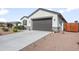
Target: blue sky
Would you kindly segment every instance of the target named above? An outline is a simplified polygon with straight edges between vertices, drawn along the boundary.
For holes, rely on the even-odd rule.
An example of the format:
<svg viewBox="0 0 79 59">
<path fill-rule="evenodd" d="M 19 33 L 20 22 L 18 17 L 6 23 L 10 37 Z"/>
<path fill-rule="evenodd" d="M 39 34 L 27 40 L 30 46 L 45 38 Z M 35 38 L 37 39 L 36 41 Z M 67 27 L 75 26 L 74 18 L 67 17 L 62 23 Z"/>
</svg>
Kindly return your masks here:
<svg viewBox="0 0 79 59">
<path fill-rule="evenodd" d="M 1 8 L 0 11 L 0 21 L 16 21 L 20 20 L 20 18 L 24 16 L 28 16 L 29 15 L 37 9 L 39 8 Z M 46 9 L 54 11 L 60 12 L 63 16 L 68 22 L 75 22 L 73 21 L 78 20 L 79 22 L 79 8 L 44 8 Z"/>
</svg>

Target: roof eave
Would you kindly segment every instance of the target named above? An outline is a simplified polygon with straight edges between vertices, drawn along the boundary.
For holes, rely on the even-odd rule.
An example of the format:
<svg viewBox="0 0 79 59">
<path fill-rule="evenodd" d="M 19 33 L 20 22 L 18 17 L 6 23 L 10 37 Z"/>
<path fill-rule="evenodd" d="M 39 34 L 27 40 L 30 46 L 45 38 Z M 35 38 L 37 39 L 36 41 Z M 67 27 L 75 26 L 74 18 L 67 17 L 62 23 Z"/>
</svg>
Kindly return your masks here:
<svg viewBox="0 0 79 59">
<path fill-rule="evenodd" d="M 57 15 L 60 16 L 67 24 L 67 22 L 64 17 L 60 14 Z"/>
<path fill-rule="evenodd" d="M 22 20 L 24 18 L 28 18 L 28 16 L 24 16 L 19 20 Z"/>
</svg>

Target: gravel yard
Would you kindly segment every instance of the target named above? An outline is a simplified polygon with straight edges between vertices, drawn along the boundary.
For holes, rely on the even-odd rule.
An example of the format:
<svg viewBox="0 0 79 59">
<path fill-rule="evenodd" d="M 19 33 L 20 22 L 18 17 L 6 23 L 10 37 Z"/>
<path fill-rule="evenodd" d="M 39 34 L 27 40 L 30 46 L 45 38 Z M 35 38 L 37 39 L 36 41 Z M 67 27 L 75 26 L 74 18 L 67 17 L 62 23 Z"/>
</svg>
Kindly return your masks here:
<svg viewBox="0 0 79 59">
<path fill-rule="evenodd" d="M 49 34 L 41 39 L 37 41 L 36 42 L 29 45 L 20 50 L 21 51 L 79 51 L 79 33 L 71 32 L 64 32 L 64 34 L 60 33 L 53 33 Z"/>
</svg>

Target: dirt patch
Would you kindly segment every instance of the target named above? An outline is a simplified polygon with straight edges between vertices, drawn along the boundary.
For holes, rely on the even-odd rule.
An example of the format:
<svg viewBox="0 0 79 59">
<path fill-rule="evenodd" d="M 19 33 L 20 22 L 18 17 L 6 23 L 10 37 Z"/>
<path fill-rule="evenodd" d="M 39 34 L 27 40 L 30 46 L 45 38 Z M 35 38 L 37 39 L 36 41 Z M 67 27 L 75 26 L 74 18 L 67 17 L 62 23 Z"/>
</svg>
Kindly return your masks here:
<svg viewBox="0 0 79 59">
<path fill-rule="evenodd" d="M 52 33 L 35 42 L 36 43 L 33 43 L 28 46 L 27 46 L 20 50 L 21 51 L 79 51 L 79 33 L 71 32 L 65 32 L 64 34 L 60 33 L 53 33 L 55 34 Z"/>
</svg>

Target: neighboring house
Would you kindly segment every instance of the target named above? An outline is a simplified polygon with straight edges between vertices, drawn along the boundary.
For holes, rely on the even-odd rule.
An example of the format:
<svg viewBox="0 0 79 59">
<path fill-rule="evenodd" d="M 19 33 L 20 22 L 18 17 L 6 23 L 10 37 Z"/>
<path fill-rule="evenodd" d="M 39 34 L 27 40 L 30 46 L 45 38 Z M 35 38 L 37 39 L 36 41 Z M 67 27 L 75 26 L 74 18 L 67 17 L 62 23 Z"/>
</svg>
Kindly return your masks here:
<svg viewBox="0 0 79 59">
<path fill-rule="evenodd" d="M 11 22 L 7 22 L 7 24 L 13 24 L 11 25 L 15 26 L 18 25 L 16 26 L 20 25 L 20 22 L 18 21 L 13 21 Z"/>
<path fill-rule="evenodd" d="M 41 8 L 38 9 L 30 15 L 28 16 L 24 16 L 20 19 L 22 24 L 23 25 L 28 29 L 30 26 L 30 29 L 34 30 L 38 30 L 51 31 L 59 31 L 63 30 L 63 24 L 66 23 L 67 23 L 67 22 L 61 14 L 57 12 L 48 10 Z"/>
<path fill-rule="evenodd" d="M 12 25 L 15 26 L 21 23 L 18 21 L 13 21 L 11 22 L 0 22 L 0 27 L 8 26 Z"/>
</svg>

